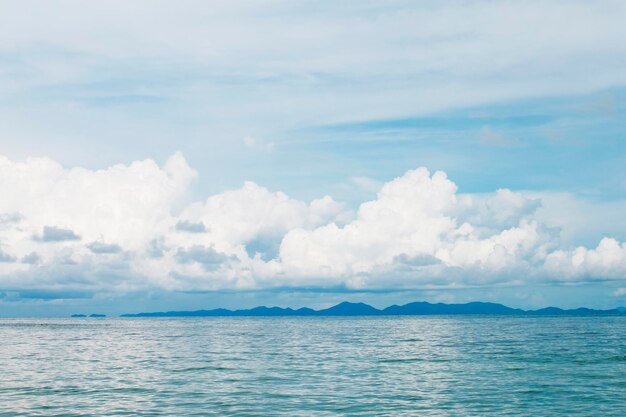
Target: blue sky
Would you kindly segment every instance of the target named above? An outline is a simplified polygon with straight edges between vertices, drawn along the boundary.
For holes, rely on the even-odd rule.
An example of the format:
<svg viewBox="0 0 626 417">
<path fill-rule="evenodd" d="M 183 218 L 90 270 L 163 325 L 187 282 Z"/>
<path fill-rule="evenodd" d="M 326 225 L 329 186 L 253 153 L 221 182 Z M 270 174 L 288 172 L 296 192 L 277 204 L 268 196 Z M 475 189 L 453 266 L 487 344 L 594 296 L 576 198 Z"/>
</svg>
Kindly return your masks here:
<svg viewBox="0 0 626 417">
<path fill-rule="evenodd" d="M 490 300 L 521 307 L 541 307 L 548 304 L 611 307 L 626 303 L 626 222 L 622 219 L 626 208 L 626 8 L 622 2 L 533 1 L 521 3 L 467 2 L 286 2 L 210 4 L 198 1 L 83 4 L 72 0 L 45 3 L 0 2 L 0 173 L 0 315 L 63 314 L 91 308 L 114 314 L 141 307 L 146 310 L 249 306 L 263 304 L 320 306 L 345 299 L 366 301 L 378 306 L 416 299 L 453 301 Z M 393 228 L 384 210 L 395 212 L 406 226 L 387 240 L 374 238 L 378 230 Z M 45 240 L 48 226 L 77 239 Z"/>
</svg>

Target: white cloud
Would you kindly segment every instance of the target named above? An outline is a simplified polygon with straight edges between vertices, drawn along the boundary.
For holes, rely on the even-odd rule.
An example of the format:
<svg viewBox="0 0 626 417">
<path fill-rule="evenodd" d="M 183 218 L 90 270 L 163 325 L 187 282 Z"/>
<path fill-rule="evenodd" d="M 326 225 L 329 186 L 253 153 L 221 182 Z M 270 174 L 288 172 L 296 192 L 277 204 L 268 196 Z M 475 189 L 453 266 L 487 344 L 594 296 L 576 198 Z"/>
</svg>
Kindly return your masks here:
<svg viewBox="0 0 626 417">
<path fill-rule="evenodd" d="M 342 228 L 333 223 L 313 230 L 298 229 L 292 230 L 286 235 L 281 245 L 280 254 L 288 273 L 299 275 L 319 275 L 332 277 L 358 274 L 371 271 L 374 266 L 392 262 L 395 256 L 402 254 L 410 256 L 425 253 L 433 253 L 437 248 L 436 243 L 441 236 L 451 231 L 454 226 L 454 220 L 445 214 L 454 207 L 456 186 L 442 172 L 438 172 L 431 178 L 427 170 L 421 168 L 385 184 L 378 194 L 378 199 L 362 204 L 358 211 L 356 219 Z"/>
<path fill-rule="evenodd" d="M 622 297 L 626 295 L 626 288 L 621 287 L 616 289 L 615 289 L 613 293 L 613 296 L 618 297 Z"/>
<path fill-rule="evenodd" d="M 548 191 L 536 192 L 527 191 L 523 194 L 535 200 L 543 202 L 536 212 L 536 218 L 547 225 L 557 227 L 561 230 L 561 237 L 566 243 L 589 246 L 595 246 L 603 236 L 611 236 L 626 242 L 626 222 L 622 221 L 626 209 L 626 199 L 601 199 L 588 197 L 584 198 L 567 192 L 552 192 Z"/>
<path fill-rule="evenodd" d="M 368 177 L 360 176 L 350 177 L 349 182 L 355 186 L 359 189 L 366 192 L 376 193 L 383 185 L 380 181 Z"/>
<path fill-rule="evenodd" d="M 579 247 L 571 251 L 559 250 L 549 254 L 546 259 L 546 268 L 556 279 L 569 280 L 575 280 L 583 278 L 591 279 L 595 278 L 600 279 L 626 279 L 626 243 L 621 243 L 612 238 L 603 238 L 596 248 L 589 249 L 584 247 Z"/>
<path fill-rule="evenodd" d="M 252 137 L 248 136 L 246 136 L 243 140 L 244 144 L 249 148 L 253 149 L 257 149 L 261 150 L 268 151 L 272 150 L 274 147 L 274 142 L 270 141 L 261 141 Z"/>
<path fill-rule="evenodd" d="M 551 243 L 552 234 L 531 218 L 537 203 L 507 190 L 500 190 L 492 197 L 456 195 L 456 186 L 442 171 L 431 175 L 424 167 L 410 172 L 384 185 L 375 200 L 362 204 L 355 220 L 341 228 L 331 224 L 312 230 L 297 229 L 290 231 L 282 242 L 280 256 L 288 274 L 299 276 L 346 277 L 349 283 L 358 286 L 368 285 L 385 286 L 387 282 L 375 282 L 381 279 L 394 279 L 395 268 L 388 269 L 400 261 L 402 269 L 406 269 L 408 259 L 431 259 L 424 266 L 414 262 L 404 285 L 426 284 L 431 279 L 450 273 L 450 279 L 476 283 L 485 279 L 508 279 L 512 272 L 534 270 Z"/>
<path fill-rule="evenodd" d="M 495 193 L 485 194 L 472 194 L 458 195 L 458 203 L 453 212 L 454 216 L 461 222 L 468 222 L 475 228 L 479 228 L 482 230 L 490 231 L 506 229 L 516 226 L 522 218 L 534 214 L 537 209 L 541 207 L 541 200 L 538 198 L 532 198 L 524 194 L 513 192 L 507 189 L 499 189 Z"/>
<path fill-rule="evenodd" d="M 0 288 L 102 289 L 116 291 L 153 287 L 187 290 L 238 288 L 260 288 L 288 285 L 343 285 L 356 288 L 385 288 L 483 285 L 488 282 L 511 285 L 540 280 L 573 282 L 626 279 L 626 245 L 612 238 L 603 238 L 595 249 L 564 247 L 556 229 L 547 227 L 537 217 L 541 198 L 501 189 L 491 194 L 458 194 L 456 185 L 442 172 L 431 173 L 425 168 L 414 169 L 382 185 L 375 199 L 361 204 L 355 215 L 328 196 L 306 203 L 247 181 L 241 188 L 212 195 L 202 202 L 186 203 L 187 190 L 197 174 L 178 152 L 161 167 L 150 159 L 96 171 L 78 168 L 66 169 L 49 159 L 33 158 L 19 163 L 0 156 L 0 194 L 12 197 L 0 199 Z"/>
</svg>

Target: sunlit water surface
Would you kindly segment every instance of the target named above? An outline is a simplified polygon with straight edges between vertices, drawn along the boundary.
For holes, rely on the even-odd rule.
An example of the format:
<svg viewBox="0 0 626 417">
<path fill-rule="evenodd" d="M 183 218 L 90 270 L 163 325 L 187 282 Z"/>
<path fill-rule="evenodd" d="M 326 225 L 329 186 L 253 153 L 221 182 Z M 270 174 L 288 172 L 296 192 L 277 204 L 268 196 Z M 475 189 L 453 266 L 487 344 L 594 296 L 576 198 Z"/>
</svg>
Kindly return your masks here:
<svg viewBox="0 0 626 417">
<path fill-rule="evenodd" d="M 626 317 L 463 317 L 299 318 L 79 319 L 0 319 L 0 416 L 38 415 L 239 416 L 381 415 L 457 416 L 472 415 L 550 416 L 555 415 L 626 415 Z"/>
</svg>

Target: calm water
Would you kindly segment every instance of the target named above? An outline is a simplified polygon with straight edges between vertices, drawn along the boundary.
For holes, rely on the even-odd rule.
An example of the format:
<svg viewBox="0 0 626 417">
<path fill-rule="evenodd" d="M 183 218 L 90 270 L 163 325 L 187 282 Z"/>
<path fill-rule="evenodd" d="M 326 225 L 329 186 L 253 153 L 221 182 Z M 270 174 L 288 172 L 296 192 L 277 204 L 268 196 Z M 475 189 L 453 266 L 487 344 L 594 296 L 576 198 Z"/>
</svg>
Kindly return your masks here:
<svg viewBox="0 0 626 417">
<path fill-rule="evenodd" d="M 507 317 L 410 317 L 402 318 L 197 318 L 171 319 L 0 319 L 0 416 L 37 415 L 140 415 L 177 416 L 210 415 L 266 416 L 275 415 L 402 415 L 439 416 L 488 415 L 535 416 L 566 415 L 626 415 L 626 317 L 549 318 Z"/>
</svg>

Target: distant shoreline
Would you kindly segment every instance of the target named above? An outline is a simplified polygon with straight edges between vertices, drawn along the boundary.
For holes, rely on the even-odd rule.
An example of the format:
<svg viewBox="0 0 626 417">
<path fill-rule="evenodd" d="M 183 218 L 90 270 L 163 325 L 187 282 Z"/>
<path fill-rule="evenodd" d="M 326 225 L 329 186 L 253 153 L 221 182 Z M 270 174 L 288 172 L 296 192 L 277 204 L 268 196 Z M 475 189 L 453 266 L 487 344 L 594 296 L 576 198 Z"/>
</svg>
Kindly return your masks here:
<svg viewBox="0 0 626 417">
<path fill-rule="evenodd" d="M 129 313 L 119 316 L 129 318 L 170 317 L 317 317 L 340 316 L 423 316 L 446 315 L 481 315 L 534 316 L 626 316 L 626 309 L 621 307 L 607 310 L 599 310 L 586 308 L 568 309 L 549 307 L 536 310 L 525 310 L 512 308 L 501 304 L 484 302 L 473 302 L 462 304 L 454 304 L 419 302 L 409 303 L 401 306 L 393 305 L 383 309 L 377 309 L 367 304 L 343 302 L 330 308 L 318 310 L 307 308 L 298 309 L 260 306 L 251 309 L 233 310 L 220 308 L 209 310 L 179 311 Z"/>
</svg>

